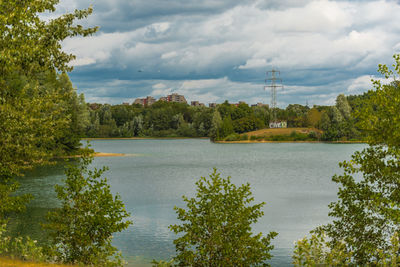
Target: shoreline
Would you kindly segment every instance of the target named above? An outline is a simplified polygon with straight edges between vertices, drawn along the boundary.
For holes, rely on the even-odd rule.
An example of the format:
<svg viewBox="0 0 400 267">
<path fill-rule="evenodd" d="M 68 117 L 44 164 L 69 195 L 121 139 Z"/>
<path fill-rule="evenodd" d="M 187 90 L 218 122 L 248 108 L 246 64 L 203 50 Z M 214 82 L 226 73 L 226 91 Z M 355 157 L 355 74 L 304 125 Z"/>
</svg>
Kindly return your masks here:
<svg viewBox="0 0 400 267">
<path fill-rule="evenodd" d="M 123 157 L 133 155 L 133 154 L 116 153 L 112 153 L 98 152 L 94 152 L 93 155 L 93 157 Z"/>
<path fill-rule="evenodd" d="M 259 143 L 315 143 L 338 144 L 367 144 L 367 141 L 287 141 L 257 140 L 243 140 L 239 141 L 213 141 L 213 143 L 230 144 L 237 144 L 244 143 L 242 144 Z M 211 139 L 208 137 L 124 137 L 110 137 L 106 138 L 83 138 L 80 140 L 85 141 L 83 140 L 89 141 L 94 140 L 92 141 L 99 140 L 175 140 L 198 139 Z M 120 153 L 111 153 L 95 152 L 93 156 L 96 157 L 119 156 L 124 156 L 131 155 Z"/>
<path fill-rule="evenodd" d="M 81 138 L 81 141 L 87 140 L 85 141 L 98 140 L 167 140 L 194 139 L 209 139 L 209 137 L 107 137 L 103 138 Z"/>
<path fill-rule="evenodd" d="M 125 157 L 134 156 L 138 156 L 138 154 L 134 154 L 116 153 L 98 152 L 94 152 L 90 154 L 90 155 L 94 157 Z M 83 156 L 81 155 L 71 155 L 69 156 L 63 156 L 59 158 L 78 158 Z"/>
<path fill-rule="evenodd" d="M 220 143 L 225 144 L 223 143 L 229 144 L 229 143 L 233 144 L 237 144 L 244 143 L 242 144 L 259 143 L 316 143 L 335 144 L 368 144 L 364 141 L 270 141 L 260 140 L 262 141 L 254 140 L 244 140 L 242 141 L 214 141 L 214 143 Z"/>
</svg>

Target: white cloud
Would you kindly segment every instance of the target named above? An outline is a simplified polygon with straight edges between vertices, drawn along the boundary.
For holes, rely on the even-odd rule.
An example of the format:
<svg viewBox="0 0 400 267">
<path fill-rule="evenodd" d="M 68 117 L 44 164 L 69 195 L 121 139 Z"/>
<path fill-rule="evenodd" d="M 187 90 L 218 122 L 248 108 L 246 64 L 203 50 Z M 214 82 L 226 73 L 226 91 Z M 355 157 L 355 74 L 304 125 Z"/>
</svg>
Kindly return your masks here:
<svg viewBox="0 0 400 267">
<path fill-rule="evenodd" d="M 373 77 L 367 75 L 363 75 L 363 76 L 358 77 L 352 81 L 350 85 L 348 86 L 347 91 L 351 94 L 359 94 L 359 93 L 367 91 L 369 89 L 371 89 L 371 80 Z"/>
<path fill-rule="evenodd" d="M 78 58 L 70 62 L 70 65 L 73 66 L 83 66 L 92 64 L 96 63 L 96 60 L 92 58 L 85 57 L 83 58 Z"/>
<path fill-rule="evenodd" d="M 152 87 L 152 88 L 157 89 L 165 89 L 167 86 L 163 83 L 156 83 L 158 84 L 154 84 Z"/>
<path fill-rule="evenodd" d="M 164 59 L 168 59 L 176 57 L 178 55 L 176 51 L 171 51 L 173 52 L 168 52 L 161 55 L 161 58 Z"/>
</svg>

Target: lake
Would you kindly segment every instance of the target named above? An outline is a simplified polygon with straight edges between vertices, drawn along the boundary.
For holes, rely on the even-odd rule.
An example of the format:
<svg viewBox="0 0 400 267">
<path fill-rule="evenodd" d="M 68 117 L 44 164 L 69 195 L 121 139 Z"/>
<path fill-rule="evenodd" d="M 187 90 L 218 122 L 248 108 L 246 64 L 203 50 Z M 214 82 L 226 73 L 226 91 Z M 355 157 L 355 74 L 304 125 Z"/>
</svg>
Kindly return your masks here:
<svg viewBox="0 0 400 267">
<path fill-rule="evenodd" d="M 336 199 L 337 185 L 330 181 L 334 173 L 341 173 L 338 162 L 349 159 L 352 153 L 366 146 L 362 144 L 286 143 L 220 144 L 215 144 L 205 139 L 182 139 L 180 140 L 99 140 L 91 141 L 92 148 L 100 152 L 135 154 L 133 156 L 94 158 L 93 167 L 109 166 L 109 170 L 106 174 L 113 192 L 120 194 L 133 221 L 128 230 L 115 235 L 114 243 L 122 252 L 130 266 L 148 266 L 151 259 L 168 259 L 176 252 L 172 241 L 176 236 L 167 229 L 170 224 L 178 223 L 173 207 L 178 206 L 183 207 L 182 195 L 193 196 L 195 192 L 195 182 L 202 176 L 208 176 L 212 171 L 215 166 L 223 177 L 230 176 L 235 184 L 250 183 L 256 202 L 267 202 L 263 209 L 265 214 L 253 228 L 253 233 L 275 231 L 280 234 L 274 239 L 273 259 L 269 262 L 274 266 L 290 266 L 294 241 L 303 237 L 316 226 L 329 222 L 327 205 Z M 62 182 L 65 163 L 61 162 L 56 165 L 37 168 L 20 179 L 22 192 L 30 192 L 36 197 L 30 204 L 26 213 L 12 221 L 11 229 L 14 233 L 27 234 L 38 240 L 42 237 L 38 223 L 42 221 L 47 211 L 58 205 L 53 185 Z"/>
</svg>

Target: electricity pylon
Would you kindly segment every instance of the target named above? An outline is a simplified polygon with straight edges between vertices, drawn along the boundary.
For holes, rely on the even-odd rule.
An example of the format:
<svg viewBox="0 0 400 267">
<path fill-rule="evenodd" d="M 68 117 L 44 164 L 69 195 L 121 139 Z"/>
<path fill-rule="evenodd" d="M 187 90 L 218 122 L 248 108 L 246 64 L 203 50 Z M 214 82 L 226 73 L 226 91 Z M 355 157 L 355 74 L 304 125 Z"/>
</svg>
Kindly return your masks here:
<svg viewBox="0 0 400 267">
<path fill-rule="evenodd" d="M 265 81 L 266 85 L 264 86 L 264 90 L 267 90 L 267 88 L 270 88 L 271 94 L 271 104 L 270 108 L 271 112 L 271 119 L 272 123 L 277 121 L 276 114 L 277 105 L 276 100 L 277 92 L 277 88 L 282 88 L 283 90 L 282 79 L 279 78 L 281 72 L 274 69 L 270 71 L 266 72 L 266 77 Z"/>
</svg>

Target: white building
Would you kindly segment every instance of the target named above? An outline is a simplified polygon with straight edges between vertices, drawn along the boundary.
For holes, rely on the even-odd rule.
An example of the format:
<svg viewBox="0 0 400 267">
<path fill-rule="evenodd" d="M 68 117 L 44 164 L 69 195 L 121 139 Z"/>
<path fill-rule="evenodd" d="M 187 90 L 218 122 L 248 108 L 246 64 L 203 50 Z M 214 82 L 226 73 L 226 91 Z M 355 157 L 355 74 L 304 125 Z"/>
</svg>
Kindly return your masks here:
<svg viewBox="0 0 400 267">
<path fill-rule="evenodd" d="M 269 128 L 287 128 L 287 122 L 285 121 L 273 121 L 275 122 L 270 122 L 269 124 Z"/>
</svg>

